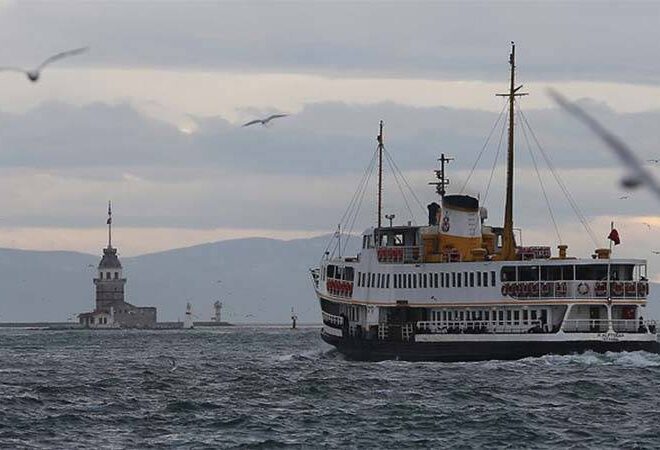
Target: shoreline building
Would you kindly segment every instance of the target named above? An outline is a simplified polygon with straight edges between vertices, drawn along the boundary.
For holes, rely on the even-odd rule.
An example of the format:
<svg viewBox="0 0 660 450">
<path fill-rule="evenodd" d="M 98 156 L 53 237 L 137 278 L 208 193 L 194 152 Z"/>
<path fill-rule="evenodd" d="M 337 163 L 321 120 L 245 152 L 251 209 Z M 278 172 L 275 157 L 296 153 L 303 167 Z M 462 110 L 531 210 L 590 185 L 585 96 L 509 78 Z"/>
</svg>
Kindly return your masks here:
<svg viewBox="0 0 660 450">
<path fill-rule="evenodd" d="M 96 306 L 94 311 L 80 314 L 78 316 L 80 324 L 88 328 L 155 328 L 157 320 L 157 311 L 155 307 L 138 307 L 125 301 L 125 287 L 127 279 L 123 275 L 122 266 L 117 255 L 117 249 L 112 246 L 112 220 L 111 203 L 108 207 L 108 246 L 103 249 L 103 255 L 98 266 L 97 276 L 93 279 L 96 295 Z"/>
</svg>

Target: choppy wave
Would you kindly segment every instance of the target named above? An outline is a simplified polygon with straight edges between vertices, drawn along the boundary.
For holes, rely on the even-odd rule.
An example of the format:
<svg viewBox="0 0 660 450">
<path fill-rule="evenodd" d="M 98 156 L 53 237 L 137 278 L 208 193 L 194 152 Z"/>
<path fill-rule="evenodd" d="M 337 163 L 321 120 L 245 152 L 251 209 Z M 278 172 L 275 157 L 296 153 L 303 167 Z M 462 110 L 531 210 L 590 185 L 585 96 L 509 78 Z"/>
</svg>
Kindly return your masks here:
<svg viewBox="0 0 660 450">
<path fill-rule="evenodd" d="M 364 363 L 345 360 L 340 354 L 320 341 L 317 329 L 291 331 L 284 328 L 233 329 L 162 332 L 111 331 L 99 332 L 0 331 L 0 447 L 19 448 L 180 447 L 184 448 L 233 447 L 239 448 L 316 447 L 362 447 L 407 448 L 456 446 L 468 448 L 571 447 L 601 448 L 658 447 L 660 407 L 657 401 L 660 356 L 643 352 L 571 355 L 473 363 L 418 363 L 395 361 Z"/>
</svg>

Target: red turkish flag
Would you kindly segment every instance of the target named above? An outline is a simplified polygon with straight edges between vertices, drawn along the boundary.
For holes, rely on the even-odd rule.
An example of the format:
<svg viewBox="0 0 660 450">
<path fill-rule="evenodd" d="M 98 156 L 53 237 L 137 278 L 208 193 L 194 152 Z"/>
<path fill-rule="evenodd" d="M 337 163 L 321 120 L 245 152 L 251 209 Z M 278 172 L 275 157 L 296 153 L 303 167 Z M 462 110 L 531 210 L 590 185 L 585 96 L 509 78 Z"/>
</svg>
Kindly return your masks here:
<svg viewBox="0 0 660 450">
<path fill-rule="evenodd" d="M 618 232 L 616 229 L 612 229 L 609 235 L 608 234 L 608 239 L 609 239 L 614 242 L 614 245 L 619 245 L 620 243 L 620 237 Z"/>
</svg>

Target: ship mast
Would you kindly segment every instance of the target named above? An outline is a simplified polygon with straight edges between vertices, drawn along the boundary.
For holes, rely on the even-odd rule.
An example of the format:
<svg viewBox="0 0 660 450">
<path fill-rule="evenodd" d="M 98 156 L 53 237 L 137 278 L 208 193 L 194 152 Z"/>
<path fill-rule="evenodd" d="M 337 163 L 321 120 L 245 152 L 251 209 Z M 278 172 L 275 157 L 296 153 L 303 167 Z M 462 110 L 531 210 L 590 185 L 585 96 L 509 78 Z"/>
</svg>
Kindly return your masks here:
<svg viewBox="0 0 660 450">
<path fill-rule="evenodd" d="M 508 141 L 507 164 L 506 195 L 505 216 L 502 249 L 499 258 L 501 260 L 514 260 L 516 255 L 513 230 L 513 195 L 514 173 L 514 117 L 515 97 L 527 95 L 527 93 L 519 93 L 517 92 L 522 86 L 515 87 L 515 44 L 511 41 L 511 52 L 509 60 L 510 66 L 510 88 L 508 93 L 495 95 L 509 97 L 509 118 Z"/>
<path fill-rule="evenodd" d="M 378 197 L 377 201 L 378 227 L 380 230 L 382 223 L 382 179 L 383 173 L 382 169 L 383 157 L 383 122 L 381 119 L 379 126 L 379 135 L 377 136 L 378 146 L 379 159 L 378 174 Z"/>
</svg>

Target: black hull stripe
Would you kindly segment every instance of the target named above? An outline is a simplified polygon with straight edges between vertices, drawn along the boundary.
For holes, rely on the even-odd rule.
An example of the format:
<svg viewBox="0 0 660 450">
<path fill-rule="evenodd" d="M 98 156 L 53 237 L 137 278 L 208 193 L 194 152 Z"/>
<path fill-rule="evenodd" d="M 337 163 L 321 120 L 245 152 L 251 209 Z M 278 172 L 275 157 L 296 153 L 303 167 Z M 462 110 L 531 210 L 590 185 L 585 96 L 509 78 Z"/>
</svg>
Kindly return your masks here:
<svg viewBox="0 0 660 450">
<path fill-rule="evenodd" d="M 615 342 L 597 341 L 527 342 L 400 342 L 369 340 L 347 339 L 322 333 L 323 340 L 329 344 L 334 346 L 349 359 L 363 361 L 402 360 L 407 361 L 431 361 L 460 362 L 494 360 L 514 360 L 529 357 L 537 357 L 551 354 L 562 355 L 581 353 L 588 351 L 593 351 L 599 353 L 629 351 L 645 351 L 653 353 L 660 353 L 660 343 L 656 341 L 619 341 Z"/>
</svg>

